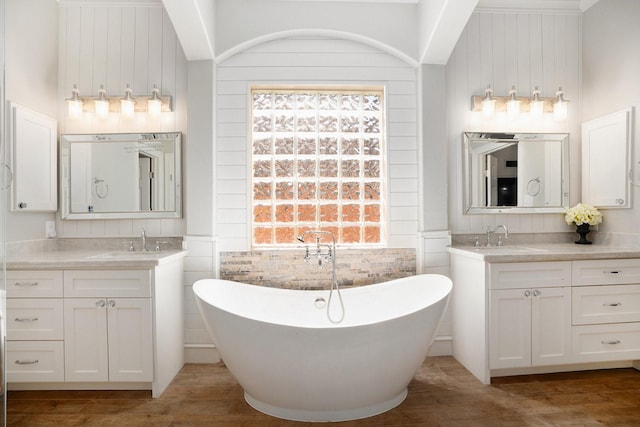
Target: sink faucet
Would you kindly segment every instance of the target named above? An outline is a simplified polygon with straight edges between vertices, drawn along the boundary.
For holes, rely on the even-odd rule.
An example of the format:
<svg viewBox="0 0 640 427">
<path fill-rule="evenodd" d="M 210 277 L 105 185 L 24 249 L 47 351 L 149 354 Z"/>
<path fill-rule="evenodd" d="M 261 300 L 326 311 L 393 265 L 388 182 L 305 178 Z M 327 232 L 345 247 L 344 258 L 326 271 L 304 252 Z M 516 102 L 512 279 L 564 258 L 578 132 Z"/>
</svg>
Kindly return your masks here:
<svg viewBox="0 0 640 427">
<path fill-rule="evenodd" d="M 486 233 L 487 239 L 486 244 L 487 248 L 492 246 L 491 241 L 491 234 L 497 233 L 496 232 L 501 228 L 503 229 L 504 239 L 508 239 L 508 229 L 506 225 L 502 224 L 501 225 L 497 225 L 493 230 L 490 226 L 487 226 Z M 498 236 L 497 245 L 498 246 L 502 246 L 503 244 L 503 240 L 502 236 Z"/>
<path fill-rule="evenodd" d="M 141 251 L 146 251 L 148 250 L 146 246 L 146 232 L 144 228 L 142 228 L 141 233 Z"/>
</svg>

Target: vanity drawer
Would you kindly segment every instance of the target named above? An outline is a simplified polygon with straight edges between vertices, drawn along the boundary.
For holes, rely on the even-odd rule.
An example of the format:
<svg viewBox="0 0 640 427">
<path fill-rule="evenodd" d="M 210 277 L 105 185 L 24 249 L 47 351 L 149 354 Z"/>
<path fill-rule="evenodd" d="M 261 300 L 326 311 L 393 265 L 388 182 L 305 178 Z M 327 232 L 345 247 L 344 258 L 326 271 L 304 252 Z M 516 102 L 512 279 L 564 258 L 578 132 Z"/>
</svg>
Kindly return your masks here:
<svg viewBox="0 0 640 427">
<path fill-rule="evenodd" d="M 63 340 L 63 299 L 33 299 L 11 299 L 7 301 L 7 340 Z"/>
<path fill-rule="evenodd" d="M 66 270 L 64 273 L 64 297 L 151 297 L 151 270 Z"/>
<path fill-rule="evenodd" d="M 601 260 L 579 261 L 573 261 L 573 286 L 591 285 L 614 284 L 623 284 L 640 283 L 640 259 L 617 259 L 615 260 Z"/>
<path fill-rule="evenodd" d="M 597 324 L 624 322 L 640 322 L 640 284 L 628 285 L 586 286 L 576 287 L 572 288 L 572 319 L 574 325 Z"/>
<path fill-rule="evenodd" d="M 591 362 L 604 361 L 627 360 L 636 359 L 640 358 L 640 323 L 621 323 L 617 324 L 573 326 L 572 330 L 572 346 L 574 350 L 574 358 L 576 362 Z"/>
<path fill-rule="evenodd" d="M 64 381 L 64 364 L 63 341 L 7 341 L 6 369 L 7 379 L 8 382 L 59 382 Z"/>
<path fill-rule="evenodd" d="M 556 261 L 552 262 L 501 263 L 493 263 L 489 264 L 490 289 L 515 289 L 568 286 L 571 282 L 571 263 L 567 261 Z"/>
<path fill-rule="evenodd" d="M 7 294 L 7 298 L 13 298 L 32 297 L 36 298 L 41 297 L 63 297 L 63 274 L 62 270 L 32 270 L 28 271 L 20 270 L 8 270 L 6 274 Z"/>
</svg>

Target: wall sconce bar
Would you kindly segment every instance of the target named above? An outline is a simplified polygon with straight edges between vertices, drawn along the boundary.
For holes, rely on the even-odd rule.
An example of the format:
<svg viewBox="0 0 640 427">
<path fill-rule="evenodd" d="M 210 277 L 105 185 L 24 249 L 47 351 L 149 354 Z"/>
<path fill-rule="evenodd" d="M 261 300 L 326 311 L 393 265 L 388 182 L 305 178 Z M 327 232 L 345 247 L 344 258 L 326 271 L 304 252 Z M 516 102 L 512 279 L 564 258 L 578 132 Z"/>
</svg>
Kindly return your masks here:
<svg viewBox="0 0 640 427">
<path fill-rule="evenodd" d="M 507 112 L 507 103 L 511 98 L 511 96 L 491 96 L 495 101 L 495 112 Z M 543 102 L 543 112 L 554 113 L 553 105 L 558 99 L 554 97 L 539 97 L 538 99 Z M 485 95 L 473 95 L 471 98 L 471 111 L 483 111 L 482 101 L 485 99 Z M 516 99 L 520 101 L 520 112 L 530 112 L 530 104 L 534 97 L 521 97 L 517 96 Z"/>
<path fill-rule="evenodd" d="M 147 112 L 147 100 L 152 99 L 152 96 L 141 96 L 137 95 L 132 98 L 135 100 L 134 105 L 134 112 Z M 106 99 L 109 103 L 109 112 L 121 112 L 121 99 L 125 96 L 120 95 L 118 96 L 106 96 Z M 94 105 L 94 101 L 98 99 L 98 96 L 90 97 L 80 96 L 79 98 L 83 103 L 83 112 L 95 112 Z M 162 112 L 171 112 L 171 96 L 160 96 L 162 103 Z"/>
<path fill-rule="evenodd" d="M 493 91 L 490 85 L 485 89 L 485 96 L 475 95 L 471 97 L 471 111 L 482 111 L 485 116 L 490 117 L 496 112 L 506 112 L 509 117 L 516 117 L 522 112 L 529 112 L 532 118 L 537 119 L 542 118 L 545 113 L 553 113 L 553 117 L 557 120 L 564 120 L 567 118 L 568 106 L 569 101 L 564 98 L 564 92 L 560 86 L 554 98 L 549 97 L 545 98 L 540 96 L 540 91 L 536 85 L 531 97 L 520 97 L 516 96 L 516 89 L 514 85 L 510 91 L 508 96 L 493 96 Z"/>
<path fill-rule="evenodd" d="M 123 111 L 123 99 L 126 106 L 128 102 L 133 102 L 133 112 L 148 112 L 148 100 L 159 100 L 161 104 L 160 112 L 172 112 L 172 103 L 171 96 L 160 96 L 158 89 L 154 87 L 152 95 L 131 95 L 131 90 L 128 84 L 124 95 L 115 95 L 117 96 L 106 95 L 102 86 L 97 96 L 83 96 L 79 95 L 76 85 L 74 85 L 71 98 L 67 99 L 68 108 L 70 117 L 79 117 L 80 107 L 82 112 L 97 113 L 96 108 L 96 101 L 105 100 L 108 104 L 108 112 L 115 113 L 130 114 L 132 111 Z"/>
</svg>

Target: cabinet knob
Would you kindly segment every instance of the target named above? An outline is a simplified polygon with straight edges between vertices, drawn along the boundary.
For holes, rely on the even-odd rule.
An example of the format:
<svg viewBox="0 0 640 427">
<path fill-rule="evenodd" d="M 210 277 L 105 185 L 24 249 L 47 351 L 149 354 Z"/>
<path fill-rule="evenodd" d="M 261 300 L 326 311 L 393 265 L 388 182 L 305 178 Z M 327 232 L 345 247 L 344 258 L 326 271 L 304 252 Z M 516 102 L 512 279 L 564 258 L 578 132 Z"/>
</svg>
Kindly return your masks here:
<svg viewBox="0 0 640 427">
<path fill-rule="evenodd" d="M 115 307 L 116 303 L 114 300 L 108 300 L 107 306 L 108 308 L 112 308 Z"/>
<path fill-rule="evenodd" d="M 105 307 L 106 304 L 104 300 L 100 300 L 95 303 L 96 305 L 96 307 L 101 308 Z"/>
<path fill-rule="evenodd" d="M 533 292 L 533 296 L 536 297 L 540 296 L 543 293 L 539 290 L 534 290 Z"/>
<path fill-rule="evenodd" d="M 526 290 L 524 293 L 525 298 L 526 297 L 530 297 L 531 296 L 531 292 L 530 290 Z"/>
<path fill-rule="evenodd" d="M 18 205 L 19 208 L 22 209 L 27 208 L 27 203 L 25 202 L 20 202 Z"/>
</svg>

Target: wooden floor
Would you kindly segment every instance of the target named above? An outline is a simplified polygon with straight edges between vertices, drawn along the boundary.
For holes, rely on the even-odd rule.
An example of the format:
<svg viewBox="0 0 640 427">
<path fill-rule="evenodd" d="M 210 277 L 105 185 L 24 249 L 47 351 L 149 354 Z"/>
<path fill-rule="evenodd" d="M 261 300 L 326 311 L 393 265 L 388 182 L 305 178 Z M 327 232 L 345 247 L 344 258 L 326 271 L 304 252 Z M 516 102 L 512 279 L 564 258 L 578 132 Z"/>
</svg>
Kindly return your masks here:
<svg viewBox="0 0 640 427">
<path fill-rule="evenodd" d="M 330 424 L 344 426 L 573 426 L 640 426 L 640 371 L 625 369 L 501 378 L 489 386 L 483 385 L 451 357 L 428 358 L 410 385 L 408 397 L 401 405 L 383 414 L 363 420 Z M 153 400 L 149 392 L 133 391 L 88 392 L 84 391 L 28 392 L 11 391 L 8 396 L 8 426 L 245 426 L 319 426 L 325 423 L 300 423 L 282 420 L 259 413 L 244 402 L 242 390 L 223 365 L 191 365 L 186 365 L 161 397 Z"/>
</svg>

